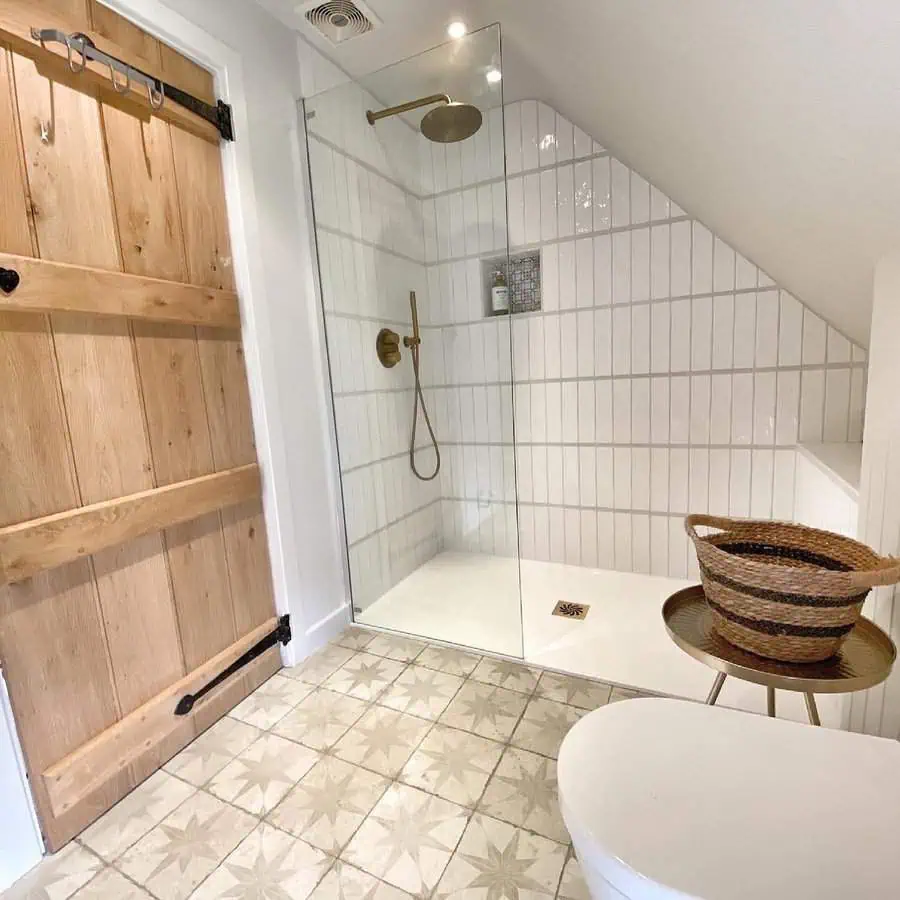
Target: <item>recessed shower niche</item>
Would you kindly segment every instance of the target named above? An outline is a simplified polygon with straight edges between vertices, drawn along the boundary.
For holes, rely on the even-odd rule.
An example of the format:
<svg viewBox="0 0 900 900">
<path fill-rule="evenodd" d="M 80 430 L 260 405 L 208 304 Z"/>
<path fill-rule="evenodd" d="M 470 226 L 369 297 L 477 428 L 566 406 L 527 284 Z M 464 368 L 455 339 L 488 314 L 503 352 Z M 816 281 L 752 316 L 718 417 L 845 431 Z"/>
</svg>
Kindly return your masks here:
<svg viewBox="0 0 900 900">
<path fill-rule="evenodd" d="M 537 249 L 481 259 L 485 316 L 491 316 L 540 311 L 542 302 L 542 280 L 541 251 Z M 496 272 L 502 273 L 508 290 L 508 311 L 497 312 L 493 309 L 491 293 Z"/>
</svg>

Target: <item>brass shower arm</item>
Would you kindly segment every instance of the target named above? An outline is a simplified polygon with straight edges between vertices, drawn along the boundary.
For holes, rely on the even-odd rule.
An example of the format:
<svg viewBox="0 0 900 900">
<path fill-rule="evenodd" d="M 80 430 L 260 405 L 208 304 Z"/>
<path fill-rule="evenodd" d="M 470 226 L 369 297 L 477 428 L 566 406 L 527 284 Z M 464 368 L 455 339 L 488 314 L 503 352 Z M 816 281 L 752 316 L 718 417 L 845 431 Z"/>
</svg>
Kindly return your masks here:
<svg viewBox="0 0 900 900">
<path fill-rule="evenodd" d="M 374 125 L 376 121 L 388 117 L 405 113 L 421 107 L 438 103 L 449 104 L 453 102 L 448 94 L 435 94 L 429 96 L 378 111 L 367 110 L 366 114 L 366 118 L 370 125 Z"/>
</svg>

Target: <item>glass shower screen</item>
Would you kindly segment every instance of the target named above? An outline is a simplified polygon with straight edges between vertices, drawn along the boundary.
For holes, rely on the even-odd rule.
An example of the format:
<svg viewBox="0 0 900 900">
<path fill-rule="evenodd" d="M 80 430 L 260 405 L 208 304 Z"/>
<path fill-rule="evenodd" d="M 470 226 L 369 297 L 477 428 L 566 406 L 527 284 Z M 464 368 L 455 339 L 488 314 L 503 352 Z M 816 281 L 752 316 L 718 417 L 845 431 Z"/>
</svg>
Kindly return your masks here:
<svg viewBox="0 0 900 900">
<path fill-rule="evenodd" d="M 361 623 L 516 657 L 522 656 L 509 304 L 519 302 L 509 286 L 502 76 L 499 26 L 491 26 L 355 81 L 348 81 L 305 101 L 316 238 L 335 416 L 354 619 Z"/>
</svg>

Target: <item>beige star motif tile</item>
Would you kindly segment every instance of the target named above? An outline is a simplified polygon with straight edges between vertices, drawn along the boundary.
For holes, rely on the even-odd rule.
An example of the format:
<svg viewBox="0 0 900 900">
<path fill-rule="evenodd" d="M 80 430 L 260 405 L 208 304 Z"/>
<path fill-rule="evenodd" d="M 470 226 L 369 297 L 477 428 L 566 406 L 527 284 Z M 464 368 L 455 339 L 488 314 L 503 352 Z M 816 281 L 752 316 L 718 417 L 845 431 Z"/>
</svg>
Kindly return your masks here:
<svg viewBox="0 0 900 900">
<path fill-rule="evenodd" d="M 572 706 L 534 697 L 529 703 L 511 739 L 512 745 L 555 758 L 558 756 L 559 748 L 566 734 L 585 712 Z"/>
<path fill-rule="evenodd" d="M 134 884 L 112 868 L 107 868 L 74 895 L 73 900 L 152 900 L 152 896 L 142 888 Z"/>
<path fill-rule="evenodd" d="M 228 715 L 263 730 L 268 730 L 303 700 L 311 692 L 312 687 L 299 681 L 275 674 L 235 707 Z"/>
<path fill-rule="evenodd" d="M 430 719 L 436 719 L 447 706 L 463 683 L 463 678 L 417 666 L 408 666 L 385 691 L 378 700 L 379 704 L 404 712 Z"/>
<path fill-rule="evenodd" d="M 298 665 L 281 671 L 284 676 L 315 685 L 319 685 L 339 668 L 352 658 L 356 651 L 337 645 L 329 645 L 314 654 Z"/>
<path fill-rule="evenodd" d="M 343 859 L 405 891 L 419 897 L 427 895 L 438 881 L 466 825 L 467 814 L 463 807 L 403 785 L 393 784 L 361 826 L 342 855 Z"/>
<path fill-rule="evenodd" d="M 257 825 L 257 820 L 248 814 L 200 790 L 123 855 L 117 864 L 122 873 L 144 887 L 160 900 L 184 900 Z"/>
<path fill-rule="evenodd" d="M 360 720 L 334 747 L 334 754 L 345 761 L 357 764 L 392 778 L 397 775 L 430 728 L 428 721 L 386 708 L 377 706 L 370 709 Z"/>
<path fill-rule="evenodd" d="M 337 854 L 347 842 L 387 788 L 390 782 L 380 775 L 332 757 L 324 757 L 310 770 L 274 810 L 268 815 L 268 821 L 330 854 Z"/>
<path fill-rule="evenodd" d="M 377 633 L 375 632 L 353 626 L 350 626 L 332 642 L 332 644 L 350 649 L 356 651 L 365 649 L 369 643 L 373 640 Z"/>
<path fill-rule="evenodd" d="M 503 745 L 467 732 L 437 724 L 428 734 L 403 769 L 400 779 L 404 782 L 440 796 L 464 806 L 471 807 L 478 801 L 503 751 Z"/>
<path fill-rule="evenodd" d="M 329 750 L 363 714 L 369 706 L 366 702 L 352 697 L 325 689 L 316 689 L 272 729 L 274 733 L 318 750 Z"/>
<path fill-rule="evenodd" d="M 535 695 L 545 699 L 564 703 L 588 710 L 592 710 L 606 704 L 610 698 L 611 688 L 609 684 L 546 671 L 541 676 Z"/>
<path fill-rule="evenodd" d="M 253 830 L 209 877 L 192 896 L 192 900 L 216 900 L 220 898 L 256 898 L 266 900 L 306 900 L 331 863 L 330 858 L 302 841 L 263 822 Z"/>
<path fill-rule="evenodd" d="M 234 804 L 255 815 L 263 815 L 272 809 L 319 759 L 319 754 L 313 750 L 273 734 L 264 734 L 211 780 L 207 789 L 221 799 Z"/>
<path fill-rule="evenodd" d="M 519 749 L 510 747 L 506 750 L 479 803 L 479 811 L 510 823 L 536 832 L 557 842 L 568 843 L 569 837 L 559 811 L 555 760 Z"/>
<path fill-rule="evenodd" d="M 166 771 L 200 788 L 220 771 L 236 756 L 249 746 L 262 733 L 256 728 L 226 715 L 195 740 L 164 766 Z"/>
<path fill-rule="evenodd" d="M 311 895 L 311 900 L 410 900 L 410 895 L 394 887 L 355 867 L 337 860 Z"/>
<path fill-rule="evenodd" d="M 469 676 L 481 660 L 480 656 L 452 648 L 436 646 L 428 646 L 415 660 L 416 665 L 423 666 L 450 674 L 465 677 Z"/>
<path fill-rule="evenodd" d="M 103 868 L 103 862 L 74 841 L 54 855 L 43 859 L 39 864 L 0 895 L 5 900 L 66 900 L 87 883 Z"/>
<path fill-rule="evenodd" d="M 610 702 L 617 702 L 630 699 L 635 699 L 648 696 L 638 691 L 624 688 L 615 687 L 611 689 Z"/>
<path fill-rule="evenodd" d="M 358 653 L 324 682 L 323 687 L 367 701 L 374 701 L 389 684 L 393 682 L 405 667 L 404 663 L 365 653 Z"/>
<path fill-rule="evenodd" d="M 412 662 L 428 646 L 425 642 L 394 634 L 380 633 L 366 647 L 366 652 L 372 654 L 381 656 L 407 663 Z"/>
<path fill-rule="evenodd" d="M 574 854 L 570 853 L 569 858 L 564 868 L 558 895 L 561 900 L 591 900 L 579 862 Z"/>
<path fill-rule="evenodd" d="M 485 657 L 474 670 L 471 676 L 474 680 L 529 694 L 536 688 L 540 671 L 520 664 L 504 660 Z"/>
<path fill-rule="evenodd" d="M 504 741 L 508 740 L 528 702 L 527 696 L 516 692 L 473 681 L 466 681 L 438 720 L 443 724 L 469 731 L 494 740 Z"/>
<path fill-rule="evenodd" d="M 195 788 L 161 770 L 156 772 L 113 807 L 79 836 L 80 842 L 110 863 L 195 792 Z"/>
<path fill-rule="evenodd" d="M 461 898 L 468 900 L 551 900 L 555 895 L 567 850 L 565 846 L 491 818 L 476 813 L 469 823 L 457 850 L 448 865 L 434 894 L 436 899 Z"/>
</svg>

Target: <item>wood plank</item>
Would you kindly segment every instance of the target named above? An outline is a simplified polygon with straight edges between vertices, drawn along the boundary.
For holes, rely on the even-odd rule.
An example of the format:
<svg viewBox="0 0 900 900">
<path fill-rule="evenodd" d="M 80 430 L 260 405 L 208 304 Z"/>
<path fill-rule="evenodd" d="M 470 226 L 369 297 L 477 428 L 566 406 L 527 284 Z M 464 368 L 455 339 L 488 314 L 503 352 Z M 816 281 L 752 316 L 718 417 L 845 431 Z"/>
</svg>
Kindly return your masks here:
<svg viewBox="0 0 900 900">
<path fill-rule="evenodd" d="M 58 848 L 134 785 L 126 773 L 105 786 L 86 804 L 57 819 L 52 814 L 40 774 L 45 767 L 117 720 L 119 712 L 102 618 L 88 560 L 80 560 L 15 586 L 0 587 L 0 653 L 43 831 L 50 848 Z M 51 332 L 47 316 L 0 313 L 0 469 L 3 473 L 3 489 L 0 493 L 0 525 L 53 513 L 79 504 Z M 0 248 L 25 256 L 35 251 L 29 222 L 30 202 L 25 177 L 10 54 L 0 47 L 0 227 Z"/>
<path fill-rule="evenodd" d="M 146 703 L 44 771 L 43 778 L 54 812 L 61 815 L 85 798 L 96 788 L 126 769 L 146 751 L 154 748 L 182 722 L 174 714 L 174 708 L 181 696 L 196 691 L 274 629 L 277 625 L 277 618 L 273 617 L 166 689 Z M 202 710 L 203 700 L 196 710 Z"/>
<path fill-rule="evenodd" d="M 233 329 L 241 327 L 237 296 L 233 291 L 221 291 L 165 280 L 125 274 L 95 268 L 58 263 L 7 253 L 0 253 L 0 267 L 15 269 L 21 277 L 20 286 L 10 295 L 0 293 L 0 311 L 41 313 L 68 312 L 107 317 L 196 324 Z"/>
<path fill-rule="evenodd" d="M 157 78 L 163 77 L 161 61 L 151 56 L 145 42 L 137 42 L 132 32 L 122 34 L 125 27 L 115 21 L 120 18 L 110 11 L 97 17 L 99 25 L 92 27 L 86 0 L 0 0 L 0 33 L 16 52 L 36 60 L 40 68 L 56 80 L 82 91 L 101 92 L 105 101 L 119 105 L 148 120 L 152 115 L 173 123 L 216 145 L 220 142 L 219 132 L 213 125 L 175 103 L 166 102 L 160 111 L 152 111 L 145 88 L 134 85 L 127 95 L 117 95 L 111 85 L 108 70 L 92 63 L 79 75 L 71 74 L 67 68 L 65 47 L 56 44 L 43 47 L 31 38 L 31 27 L 56 29 L 68 33 L 79 32 L 87 34 L 101 50 Z M 172 84 L 189 92 L 196 83 L 191 71 L 170 66 Z M 108 37 L 115 29 L 117 41 Z"/>
<path fill-rule="evenodd" d="M 234 278 L 220 153 L 192 136 L 173 129 L 172 134 L 178 188 L 181 204 L 189 278 L 192 283 L 210 287 L 233 288 Z M 247 463 L 256 459 L 251 408 L 242 343 L 226 335 L 199 327 L 198 343 L 209 422 L 214 465 L 217 470 Z M 256 502 L 222 511 L 222 518 L 233 591 L 237 634 L 241 633 L 267 617 L 275 605 L 262 504 Z"/>
<path fill-rule="evenodd" d="M 169 126 L 158 121 L 147 127 L 113 109 L 103 109 L 120 240 L 123 249 L 140 244 L 142 252 L 125 255 L 126 268 L 143 276 L 163 274 L 185 281 L 187 277 Z M 157 485 L 180 481 L 214 471 L 195 329 L 137 322 L 133 329 Z M 195 667 L 236 640 L 231 588 L 219 513 L 167 530 L 165 537 L 186 667 Z"/>
<path fill-rule="evenodd" d="M 260 474 L 256 463 L 126 496 L 81 507 L 0 528 L 0 580 L 4 583 L 19 582 L 38 573 L 132 540 L 140 536 L 204 516 L 213 511 L 259 497 L 261 491 Z"/>
<path fill-rule="evenodd" d="M 15 71 L 27 171 L 30 182 L 35 225 L 41 257 L 52 261 L 113 270 L 121 267 L 98 103 L 89 96 L 43 78 L 31 60 L 16 56 Z M 56 313 L 50 317 L 81 503 L 93 504 L 154 488 L 131 335 L 126 321 Z M 174 604 L 161 534 L 155 531 L 125 544 L 109 545 L 92 559 L 119 707 L 118 716 L 135 708 L 184 672 L 180 651 L 170 654 L 169 647 L 178 647 Z M 76 696 L 91 691 L 91 680 L 79 677 L 72 686 Z M 52 121 L 52 140 L 42 142 L 38 122 Z M 138 634 L 146 641 L 137 648 L 129 635 Z"/>
</svg>

